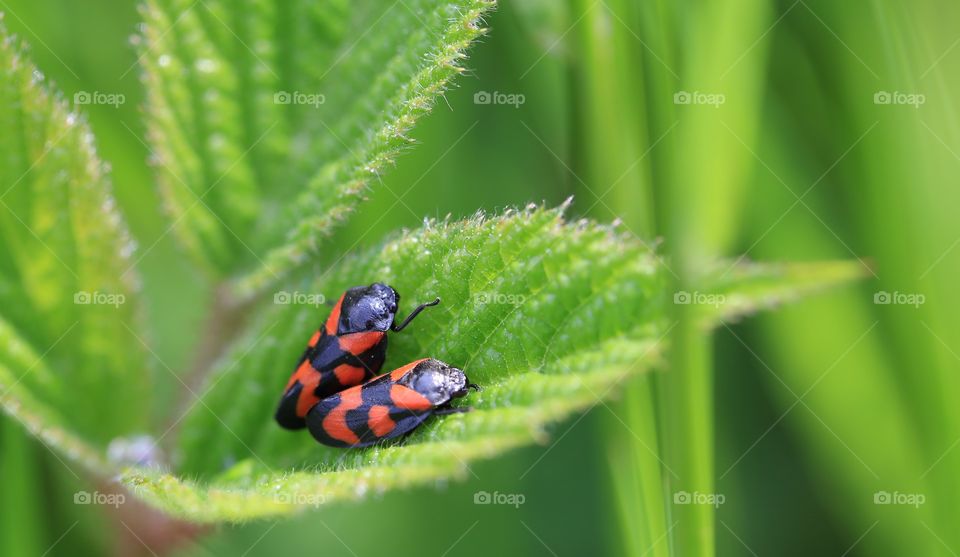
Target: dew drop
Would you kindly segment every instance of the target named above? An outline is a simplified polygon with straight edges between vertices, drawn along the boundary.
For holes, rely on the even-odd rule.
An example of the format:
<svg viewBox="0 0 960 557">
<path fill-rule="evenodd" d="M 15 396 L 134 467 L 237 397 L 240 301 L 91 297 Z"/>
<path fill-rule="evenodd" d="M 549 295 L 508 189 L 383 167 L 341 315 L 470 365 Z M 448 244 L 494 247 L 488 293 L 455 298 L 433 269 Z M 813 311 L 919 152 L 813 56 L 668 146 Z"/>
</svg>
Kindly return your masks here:
<svg viewBox="0 0 960 557">
<path fill-rule="evenodd" d="M 138 245 L 135 241 L 131 240 L 124 243 L 121 248 L 121 257 L 125 259 L 129 258 L 137 251 Z"/>
<path fill-rule="evenodd" d="M 215 133 L 208 138 L 208 144 L 211 149 L 218 150 L 224 146 L 226 142 L 225 137 L 221 134 Z"/>
<path fill-rule="evenodd" d="M 368 488 L 366 482 L 359 482 L 355 488 L 355 492 L 358 497 L 364 496 L 367 492 Z"/>
<path fill-rule="evenodd" d="M 119 465 L 135 466 L 149 466 L 159 464 L 161 459 L 160 451 L 155 440 L 150 435 L 137 435 L 129 437 L 119 437 L 110 441 L 107 450 L 108 461 Z"/>
<path fill-rule="evenodd" d="M 216 70 L 217 66 L 217 62 L 211 59 L 207 58 L 200 58 L 195 63 L 195 68 L 199 71 L 203 73 L 210 73 Z"/>
</svg>

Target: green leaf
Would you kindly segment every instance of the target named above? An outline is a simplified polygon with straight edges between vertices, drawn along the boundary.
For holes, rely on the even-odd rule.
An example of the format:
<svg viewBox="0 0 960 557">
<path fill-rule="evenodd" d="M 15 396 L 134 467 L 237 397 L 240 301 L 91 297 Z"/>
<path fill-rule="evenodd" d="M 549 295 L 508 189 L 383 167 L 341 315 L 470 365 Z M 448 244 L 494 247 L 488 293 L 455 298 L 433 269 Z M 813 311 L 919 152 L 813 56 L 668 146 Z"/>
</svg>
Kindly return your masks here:
<svg viewBox="0 0 960 557">
<path fill-rule="evenodd" d="M 834 285 L 863 278 L 871 273 L 870 268 L 865 261 L 804 262 L 773 264 L 758 264 L 739 261 L 733 263 L 724 262 L 707 273 L 703 282 L 705 286 L 702 293 L 716 301 L 716 304 L 700 304 L 706 310 L 705 321 L 716 325 L 722 321 L 734 321 L 738 318 L 765 309 L 772 309 L 784 303 L 796 300 Z"/>
<path fill-rule="evenodd" d="M 72 453 L 81 452 L 79 439 L 103 447 L 113 437 L 145 428 L 151 380 L 139 345 L 129 331 L 137 327 L 137 287 L 129 256 L 134 248 L 111 196 L 104 164 L 98 159 L 88 125 L 59 98 L 45 89 L 41 73 L 23 57 L 15 41 L 0 27 L 0 130 L 0 229 L 0 339 L 0 400 L 8 413 L 49 433 L 52 439 L 69 438 L 64 448 Z"/>
<path fill-rule="evenodd" d="M 672 303 L 665 264 L 639 241 L 610 227 L 586 222 L 565 223 L 561 211 L 532 208 L 492 218 L 479 216 L 464 222 L 430 222 L 421 230 L 405 233 L 376 251 L 343 260 L 333 272 L 299 288 L 298 294 L 321 294 L 333 300 L 347 287 L 382 280 L 396 287 L 403 297 L 401 310 L 409 310 L 415 302 L 441 296 L 444 303 L 423 313 L 406 332 L 392 335 L 386 370 L 420 357 L 432 356 L 461 367 L 483 390 L 464 399 L 473 412 L 434 418 L 401 442 L 345 452 L 316 444 L 306 431 L 290 432 L 277 427 L 272 418 L 278 398 L 309 335 L 326 318 L 327 306 L 273 305 L 223 359 L 183 424 L 175 475 L 140 469 L 128 470 L 123 479 L 136 493 L 166 511 L 197 521 L 236 521 L 295 512 L 330 502 L 463 476 L 473 460 L 491 457 L 518 446 L 547 440 L 546 427 L 590 408 L 616 393 L 626 379 L 659 365 L 668 330 L 668 304 Z M 750 287 L 738 290 L 731 279 L 727 291 L 749 299 Z M 827 273 L 823 285 L 842 280 L 845 276 Z M 779 279 L 790 282 L 794 277 L 781 269 Z"/>
<path fill-rule="evenodd" d="M 344 0 L 319 3 L 306 0 L 279 2 L 213 0 L 199 3 L 188 0 L 150 0 L 146 6 L 142 61 L 148 98 L 147 119 L 161 187 L 177 233 L 187 248 L 219 277 L 244 274 L 237 282 L 241 293 L 248 294 L 276 280 L 314 254 L 319 241 L 350 212 L 370 186 L 412 142 L 408 134 L 419 117 L 428 112 L 461 69 L 464 49 L 483 32 L 478 19 L 494 5 L 490 0 L 406 0 L 402 2 L 351 3 Z"/>
</svg>

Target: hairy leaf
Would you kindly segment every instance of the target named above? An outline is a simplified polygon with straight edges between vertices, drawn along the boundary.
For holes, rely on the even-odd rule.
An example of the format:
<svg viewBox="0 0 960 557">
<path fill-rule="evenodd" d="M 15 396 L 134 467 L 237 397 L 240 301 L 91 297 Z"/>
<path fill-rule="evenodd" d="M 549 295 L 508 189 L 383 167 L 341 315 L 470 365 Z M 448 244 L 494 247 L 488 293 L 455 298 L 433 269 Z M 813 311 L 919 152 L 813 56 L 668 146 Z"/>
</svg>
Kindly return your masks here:
<svg viewBox="0 0 960 557">
<path fill-rule="evenodd" d="M 332 301 L 347 287 L 383 279 L 402 294 L 401 311 L 439 294 L 444 303 L 423 313 L 405 332 L 393 334 L 386 370 L 420 357 L 432 356 L 458 366 L 485 389 L 464 399 L 473 412 L 434 418 L 405 440 L 366 449 L 338 450 L 317 445 L 306 431 L 286 432 L 272 421 L 273 412 L 296 359 L 312 331 L 321 324 L 329 310 L 325 305 L 275 305 L 223 361 L 186 417 L 178 451 L 177 475 L 139 469 L 129 471 L 124 478 L 135 492 L 170 512 L 199 521 L 234 521 L 293 512 L 328 502 L 464 475 L 473 460 L 490 457 L 516 446 L 544 441 L 547 426 L 613 397 L 626 379 L 658 364 L 670 326 L 668 306 L 672 301 L 664 264 L 641 243 L 608 227 L 585 222 L 565 223 L 560 210 L 528 209 L 493 218 L 478 217 L 464 222 L 430 222 L 421 230 L 406 233 L 375 251 L 342 261 L 334 271 L 290 293 L 289 299 L 316 300 L 307 296 L 321 294 Z M 728 294 L 749 301 L 753 290 L 738 291 L 733 279 L 726 284 Z M 821 286 L 848 278 L 827 272 Z M 788 270 L 778 270 L 778 280 L 788 283 L 795 279 Z M 803 274 L 816 273 L 812 265 Z"/>
<path fill-rule="evenodd" d="M 148 97 L 148 125 L 163 192 L 177 234 L 198 259 L 220 276 L 246 274 L 238 282 L 240 291 L 247 294 L 273 281 L 313 253 L 320 239 L 349 213 L 371 183 L 389 167 L 401 150 L 413 142 L 407 134 L 459 72 L 464 49 L 480 34 L 479 19 L 494 3 L 489 0 L 414 0 L 353 3 L 341 0 L 331 2 L 243 0 L 240 5 L 222 0 L 151 0 L 146 4 L 142 62 Z"/>
<path fill-rule="evenodd" d="M 23 57 L 15 41 L 0 28 L 0 184 L 0 293 L 0 401 L 15 415 L 27 397 L 46 408 L 42 413 L 100 446 L 115 436 L 145 427 L 150 382 L 141 347 L 129 330 L 136 329 L 136 283 L 129 256 L 133 246 L 113 201 L 103 163 L 98 159 L 90 130 L 82 118 L 43 86 L 41 73 Z"/>
</svg>

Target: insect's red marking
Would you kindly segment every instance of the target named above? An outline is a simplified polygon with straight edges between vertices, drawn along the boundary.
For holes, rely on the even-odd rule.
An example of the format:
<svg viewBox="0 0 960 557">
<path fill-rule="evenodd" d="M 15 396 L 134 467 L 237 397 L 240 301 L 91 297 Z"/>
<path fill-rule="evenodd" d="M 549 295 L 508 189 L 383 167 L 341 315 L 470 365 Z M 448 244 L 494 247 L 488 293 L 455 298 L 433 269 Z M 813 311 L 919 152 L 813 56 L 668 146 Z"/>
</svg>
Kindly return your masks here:
<svg viewBox="0 0 960 557">
<path fill-rule="evenodd" d="M 405 365 L 390 372 L 381 374 L 374 377 L 369 380 L 369 384 L 373 382 L 389 375 L 391 382 L 397 380 L 408 372 L 421 362 L 430 358 L 424 358 Z"/>
<path fill-rule="evenodd" d="M 379 405 L 370 407 L 368 419 L 368 426 L 375 436 L 380 437 L 384 437 L 394 430 L 396 424 L 389 415 L 390 407 Z"/>
<path fill-rule="evenodd" d="M 328 335 L 336 335 L 341 312 L 341 307 L 345 294 L 343 294 L 338 301 L 332 310 L 325 325 L 325 328 Z"/>
<path fill-rule="evenodd" d="M 348 387 L 360 384 L 363 380 L 365 376 L 365 368 L 354 366 L 347 364 L 343 364 L 336 367 L 333 371 L 339 383 L 344 387 Z"/>
<path fill-rule="evenodd" d="M 428 359 L 427 357 L 423 359 L 417 360 L 405 365 L 390 372 L 390 376 L 391 380 L 395 381 L 400 379 L 404 375 L 414 368 L 420 363 Z"/>
<path fill-rule="evenodd" d="M 340 392 L 340 403 L 328 413 L 322 422 L 322 427 L 326 434 L 330 437 L 351 445 L 359 444 L 360 440 L 352 430 L 347 426 L 346 415 L 348 411 L 358 408 L 362 405 L 361 393 L 359 387 Z"/>
<path fill-rule="evenodd" d="M 317 344 L 323 333 L 322 329 L 318 329 L 309 340 L 308 345 L 310 348 L 314 348 Z"/>
<path fill-rule="evenodd" d="M 394 405 L 400 408 L 413 411 L 422 411 L 431 409 L 433 405 L 428 399 L 419 393 L 409 388 L 402 385 L 395 384 L 391 386 L 390 397 Z"/>
<path fill-rule="evenodd" d="M 353 333 L 338 337 L 338 342 L 341 350 L 347 353 L 355 355 L 359 355 L 374 346 L 381 341 L 385 333 L 378 331 L 365 332 Z"/>
<path fill-rule="evenodd" d="M 320 382 L 321 374 L 314 369 L 310 364 L 309 360 L 305 360 L 298 369 L 294 376 L 302 385 L 301 391 L 297 400 L 296 411 L 297 416 L 303 418 L 309 411 L 320 399 L 315 395 L 315 391 Z"/>
<path fill-rule="evenodd" d="M 291 376 L 285 389 L 286 392 L 293 387 L 298 380 L 304 385 L 311 375 L 316 375 L 317 373 L 311 365 L 309 359 L 304 359 L 295 371 Z"/>
</svg>

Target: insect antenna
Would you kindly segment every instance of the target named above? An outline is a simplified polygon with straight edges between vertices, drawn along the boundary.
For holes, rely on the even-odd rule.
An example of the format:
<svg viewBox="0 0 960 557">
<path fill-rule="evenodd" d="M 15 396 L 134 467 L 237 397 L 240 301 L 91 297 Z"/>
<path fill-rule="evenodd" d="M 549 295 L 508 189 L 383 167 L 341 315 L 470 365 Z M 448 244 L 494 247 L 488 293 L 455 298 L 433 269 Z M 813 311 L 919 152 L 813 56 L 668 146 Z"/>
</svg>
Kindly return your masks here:
<svg viewBox="0 0 960 557">
<path fill-rule="evenodd" d="M 395 324 L 390 328 L 395 332 L 399 332 L 404 328 L 421 312 L 427 307 L 434 306 L 440 303 L 441 300 L 438 296 L 434 301 L 422 304 L 415 308 L 399 326 Z"/>
</svg>

